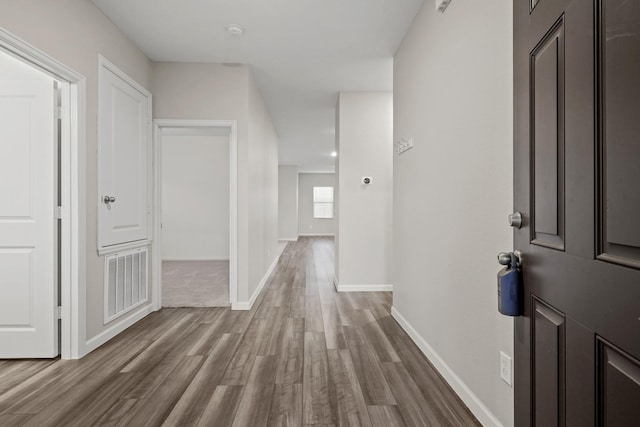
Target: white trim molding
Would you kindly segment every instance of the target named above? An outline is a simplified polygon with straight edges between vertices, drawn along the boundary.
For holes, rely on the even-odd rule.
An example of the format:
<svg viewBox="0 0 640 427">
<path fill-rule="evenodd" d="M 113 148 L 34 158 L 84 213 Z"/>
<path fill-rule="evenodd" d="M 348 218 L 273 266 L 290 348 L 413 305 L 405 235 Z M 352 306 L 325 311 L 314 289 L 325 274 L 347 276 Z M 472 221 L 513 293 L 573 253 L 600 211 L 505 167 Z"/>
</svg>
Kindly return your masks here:
<svg viewBox="0 0 640 427">
<path fill-rule="evenodd" d="M 61 310 L 60 351 L 62 359 L 76 359 L 85 355 L 86 305 L 86 164 L 86 82 L 85 77 L 4 29 L 0 28 L 0 51 L 7 53 L 59 80 L 62 84 L 62 117 L 60 159 L 60 181 L 62 210 L 60 251 L 61 267 Z"/>
<path fill-rule="evenodd" d="M 102 257 L 103 256 L 114 254 L 130 250 L 135 249 L 146 247 L 151 245 L 153 239 L 146 239 L 137 241 L 129 242 L 98 248 L 98 255 Z"/>
<path fill-rule="evenodd" d="M 406 319 L 397 311 L 395 307 L 391 307 L 391 315 L 408 335 L 456 393 L 467 406 L 480 422 L 484 426 L 502 427 L 503 425 L 498 419 L 463 381 L 456 374 L 453 370 L 438 354 Z"/>
<path fill-rule="evenodd" d="M 302 237 L 335 237 L 335 234 L 311 234 L 301 233 L 297 236 Z"/>
<path fill-rule="evenodd" d="M 128 315 L 129 316 L 113 324 L 105 330 L 91 339 L 87 340 L 84 347 L 86 354 L 94 350 L 136 323 L 154 311 L 152 303 L 139 308 Z"/>
<path fill-rule="evenodd" d="M 298 241 L 298 237 L 294 237 L 296 238 L 279 238 L 278 241 L 281 242 L 285 242 L 294 241 L 292 242 Z"/>
<path fill-rule="evenodd" d="M 187 261 L 229 261 L 229 257 L 227 256 L 225 257 L 174 257 L 162 258 L 162 261 L 174 262 Z"/>
<path fill-rule="evenodd" d="M 340 284 L 337 278 L 334 275 L 333 282 L 334 286 L 337 292 L 393 292 L 393 284 L 361 284 L 357 285 L 351 284 Z"/>
<path fill-rule="evenodd" d="M 154 119 L 153 165 L 153 238 L 151 267 L 152 295 L 152 305 L 155 310 L 159 310 L 161 306 L 161 271 L 162 266 L 161 241 L 161 215 L 162 199 L 161 178 L 162 158 L 160 146 L 161 140 L 161 130 L 165 127 L 175 128 L 214 127 L 222 127 L 229 128 L 229 158 L 230 172 L 229 217 L 229 288 L 230 304 L 234 310 L 238 304 L 238 209 L 237 120 L 193 120 L 171 119 Z"/>
<path fill-rule="evenodd" d="M 249 301 L 238 301 L 235 306 L 232 304 L 232 310 L 250 310 L 263 289 L 278 263 L 280 259 L 282 252 L 280 252 L 276 257 L 266 272 L 256 288 Z"/>
</svg>

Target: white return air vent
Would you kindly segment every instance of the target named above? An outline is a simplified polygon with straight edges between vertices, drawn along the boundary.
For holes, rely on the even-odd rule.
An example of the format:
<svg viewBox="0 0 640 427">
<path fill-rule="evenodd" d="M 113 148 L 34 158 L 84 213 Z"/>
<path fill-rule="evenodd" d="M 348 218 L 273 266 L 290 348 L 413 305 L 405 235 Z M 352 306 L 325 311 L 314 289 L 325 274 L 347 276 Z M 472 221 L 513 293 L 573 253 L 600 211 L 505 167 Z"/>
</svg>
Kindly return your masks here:
<svg viewBox="0 0 640 427">
<path fill-rule="evenodd" d="M 104 320 L 105 324 L 148 302 L 148 248 L 142 248 L 115 254 L 105 257 L 105 316 Z"/>
</svg>

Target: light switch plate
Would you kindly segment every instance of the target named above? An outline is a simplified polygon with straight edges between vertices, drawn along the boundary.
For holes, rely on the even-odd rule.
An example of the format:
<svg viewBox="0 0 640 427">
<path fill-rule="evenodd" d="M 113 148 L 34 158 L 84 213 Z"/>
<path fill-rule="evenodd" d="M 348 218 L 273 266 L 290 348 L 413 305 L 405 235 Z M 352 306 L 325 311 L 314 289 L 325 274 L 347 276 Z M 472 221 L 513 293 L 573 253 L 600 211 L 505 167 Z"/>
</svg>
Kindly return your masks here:
<svg viewBox="0 0 640 427">
<path fill-rule="evenodd" d="M 500 354 L 500 374 L 503 381 L 510 386 L 512 386 L 512 359 L 508 355 L 501 351 Z"/>
<path fill-rule="evenodd" d="M 401 138 L 401 139 L 395 142 L 395 150 L 397 154 L 401 154 L 406 151 L 412 148 L 413 148 L 413 139 L 411 138 Z"/>
<path fill-rule="evenodd" d="M 443 13 L 449 4 L 450 4 L 451 0 L 435 0 L 436 10 L 439 12 Z"/>
</svg>

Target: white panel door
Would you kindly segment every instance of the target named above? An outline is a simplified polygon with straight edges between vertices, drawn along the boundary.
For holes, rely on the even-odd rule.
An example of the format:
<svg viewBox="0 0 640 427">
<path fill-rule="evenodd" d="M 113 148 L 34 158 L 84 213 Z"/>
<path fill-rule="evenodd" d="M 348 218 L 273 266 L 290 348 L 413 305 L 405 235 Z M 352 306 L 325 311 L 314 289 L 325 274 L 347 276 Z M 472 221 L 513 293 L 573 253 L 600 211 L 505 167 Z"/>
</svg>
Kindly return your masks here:
<svg viewBox="0 0 640 427">
<path fill-rule="evenodd" d="M 147 239 L 148 235 L 147 219 L 148 215 L 148 158 L 150 130 L 150 95 L 141 91 L 106 67 L 101 66 L 99 89 L 99 197 L 99 246 L 104 247 Z"/>
<path fill-rule="evenodd" d="M 41 80 L 19 81 L 0 80 L 0 358 L 45 358 L 54 357 L 58 355 L 56 244 L 56 230 L 57 220 L 55 216 L 56 195 L 56 142 L 54 138 L 54 93 L 53 80 L 43 75 Z"/>
</svg>

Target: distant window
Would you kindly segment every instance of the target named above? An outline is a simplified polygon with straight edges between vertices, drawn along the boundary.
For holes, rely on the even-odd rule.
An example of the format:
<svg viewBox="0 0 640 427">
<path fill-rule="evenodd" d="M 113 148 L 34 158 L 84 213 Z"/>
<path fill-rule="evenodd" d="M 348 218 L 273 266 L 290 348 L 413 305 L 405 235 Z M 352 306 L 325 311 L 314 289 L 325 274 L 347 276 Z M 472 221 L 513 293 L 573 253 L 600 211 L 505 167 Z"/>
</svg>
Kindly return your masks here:
<svg viewBox="0 0 640 427">
<path fill-rule="evenodd" d="M 333 218 L 333 187 L 313 187 L 314 218 L 324 218 L 329 219 Z"/>
</svg>

